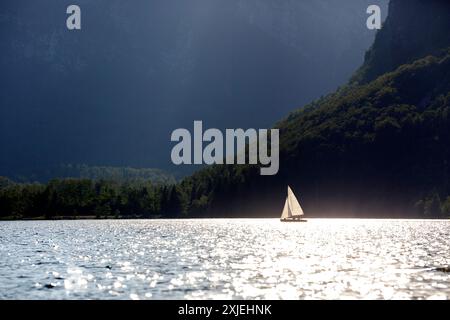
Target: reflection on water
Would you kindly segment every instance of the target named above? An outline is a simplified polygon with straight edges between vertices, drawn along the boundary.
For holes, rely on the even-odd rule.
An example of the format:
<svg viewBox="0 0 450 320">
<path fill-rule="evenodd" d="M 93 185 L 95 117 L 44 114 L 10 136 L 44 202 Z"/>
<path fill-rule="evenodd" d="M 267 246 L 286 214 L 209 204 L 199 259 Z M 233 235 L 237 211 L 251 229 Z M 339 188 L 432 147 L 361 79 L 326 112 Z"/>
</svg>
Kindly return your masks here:
<svg viewBox="0 0 450 320">
<path fill-rule="evenodd" d="M 450 299 L 450 274 L 434 269 L 450 265 L 450 221 L 374 220 L 344 220 L 312 219 L 307 223 L 282 223 L 274 219 L 244 220 L 170 220 L 38 221 L 0 222 L 0 299 L 7 299 L 201 299 L 207 298 L 282 299 L 345 299 L 349 298 L 388 299 Z"/>
</svg>

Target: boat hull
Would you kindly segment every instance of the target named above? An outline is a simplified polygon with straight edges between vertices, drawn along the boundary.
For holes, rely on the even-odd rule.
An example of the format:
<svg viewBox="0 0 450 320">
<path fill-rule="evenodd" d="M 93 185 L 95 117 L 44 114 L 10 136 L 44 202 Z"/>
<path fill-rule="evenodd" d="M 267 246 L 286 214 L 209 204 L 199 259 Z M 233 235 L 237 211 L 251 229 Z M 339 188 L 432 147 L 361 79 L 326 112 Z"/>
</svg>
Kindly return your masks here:
<svg viewBox="0 0 450 320">
<path fill-rule="evenodd" d="M 307 220 L 305 219 L 299 219 L 291 218 L 288 218 L 284 219 L 280 219 L 281 222 L 307 222 Z"/>
</svg>

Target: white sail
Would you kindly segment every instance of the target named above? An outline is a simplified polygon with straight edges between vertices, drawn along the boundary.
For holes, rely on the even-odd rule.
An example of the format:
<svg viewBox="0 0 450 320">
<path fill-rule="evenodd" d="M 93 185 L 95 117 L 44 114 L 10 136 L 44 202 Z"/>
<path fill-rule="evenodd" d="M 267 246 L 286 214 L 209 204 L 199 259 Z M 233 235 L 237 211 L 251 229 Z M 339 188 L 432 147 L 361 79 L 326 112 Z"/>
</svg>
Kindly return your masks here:
<svg viewBox="0 0 450 320">
<path fill-rule="evenodd" d="M 282 214 L 281 219 L 285 219 L 289 217 L 290 217 L 290 213 L 288 201 L 288 199 L 287 197 L 285 203 Z"/>
<path fill-rule="evenodd" d="M 289 216 L 303 216 L 304 214 L 303 210 L 300 205 L 298 201 L 290 187 L 288 185 L 288 198 Z"/>
</svg>

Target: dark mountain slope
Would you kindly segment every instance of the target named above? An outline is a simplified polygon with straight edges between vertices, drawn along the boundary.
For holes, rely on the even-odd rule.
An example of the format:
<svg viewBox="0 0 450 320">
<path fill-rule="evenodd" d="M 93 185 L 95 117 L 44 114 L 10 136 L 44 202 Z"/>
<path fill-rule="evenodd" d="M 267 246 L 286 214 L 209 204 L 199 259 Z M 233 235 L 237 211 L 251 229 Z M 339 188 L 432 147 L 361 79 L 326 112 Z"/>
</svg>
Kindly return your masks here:
<svg viewBox="0 0 450 320">
<path fill-rule="evenodd" d="M 409 63 L 426 55 L 431 54 L 439 54 L 439 51 L 450 46 L 450 12 L 448 8 L 449 4 L 449 0 L 425 0 L 417 1 L 395 0 L 390 2 L 389 7 L 389 15 L 384 24 L 382 29 L 377 35 L 374 43 L 370 50 L 366 53 L 364 66 L 353 76 L 353 81 L 365 83 L 373 80 L 384 73 L 395 70 L 400 65 Z"/>
<path fill-rule="evenodd" d="M 22 202 L 29 199 L 28 193 L 42 196 L 44 207 L 53 207 L 53 211 L 43 210 L 55 214 L 78 211 L 71 201 L 53 206 L 53 200 L 70 198 L 77 184 L 87 185 L 83 190 L 90 190 L 99 197 L 92 205 L 84 205 L 84 213 L 89 214 L 94 204 L 101 209 L 101 216 L 114 212 L 129 215 L 138 213 L 144 216 L 180 216 L 276 217 L 280 215 L 288 183 L 299 197 L 308 216 L 343 217 L 450 217 L 450 181 L 449 177 L 450 145 L 450 47 L 432 46 L 432 52 L 423 55 L 422 47 L 429 46 L 426 35 L 443 34 L 442 24 L 432 24 L 433 28 L 417 29 L 414 35 L 409 32 L 407 18 L 411 9 L 417 15 L 424 9 L 422 0 L 392 0 L 391 7 L 396 6 L 390 17 L 392 32 L 380 32 L 371 52 L 377 52 L 377 60 L 387 56 L 386 64 L 379 64 L 386 70 L 373 73 L 374 79 L 351 83 L 334 93 L 292 113 L 276 125 L 281 133 L 280 172 L 275 177 L 260 176 L 257 166 L 213 166 L 200 171 L 173 187 L 113 188 L 115 197 L 104 193 L 88 181 L 70 181 L 55 185 L 39 186 L 7 186 L 11 183 L 4 179 L 3 200 L 0 193 L 0 204 L 4 213 L 22 214 Z M 423 45 L 416 50 L 408 49 L 408 63 L 401 59 L 393 65 L 389 53 L 398 51 L 393 31 L 398 30 L 398 37 L 408 39 L 423 39 Z M 434 9 L 433 16 L 450 13 L 450 4 L 442 4 Z M 361 70 L 373 68 L 369 58 Z M 34 205 L 27 204 L 33 214 Z"/>
<path fill-rule="evenodd" d="M 290 115 L 287 119 L 278 124 L 281 136 L 280 173 L 273 177 L 259 176 L 259 169 L 252 167 L 228 167 L 220 166 L 199 172 L 184 182 L 184 186 L 190 194 L 202 196 L 207 195 L 211 214 L 246 216 L 274 216 L 279 213 L 285 194 L 286 185 L 290 184 L 300 195 L 306 210 L 310 215 L 325 216 L 411 216 L 423 213 L 415 209 L 416 202 L 436 192 L 444 199 L 450 194 L 448 163 L 450 156 L 450 52 L 440 57 L 430 56 L 400 68 L 364 86 L 349 87 Z"/>
<path fill-rule="evenodd" d="M 220 166 L 202 171 L 183 182 L 181 189 L 192 198 L 185 204 L 192 207 L 191 214 L 201 213 L 231 216 L 276 216 L 280 214 L 288 183 L 299 195 L 308 214 L 314 216 L 362 216 L 381 217 L 430 216 L 449 215 L 450 192 L 448 163 L 450 159 L 450 48 L 439 47 L 432 41 L 435 54 L 422 57 L 405 65 L 400 65 L 367 84 L 359 85 L 352 84 L 291 114 L 276 126 L 281 129 L 280 173 L 273 177 L 261 177 L 256 167 L 228 167 Z M 392 26 L 379 34 L 371 51 L 388 58 L 389 69 L 393 68 L 386 47 L 386 43 L 396 52 L 396 42 L 390 42 L 397 37 L 409 39 L 426 39 L 425 34 L 441 34 L 448 31 L 442 24 L 433 24 L 433 29 L 424 28 L 420 34 L 411 34 L 403 23 L 413 10 L 416 15 L 423 9 L 423 0 L 409 1 L 393 0 L 390 21 Z M 450 11 L 450 2 L 446 5 L 441 4 L 428 14 L 445 15 Z M 420 56 L 422 51 L 407 50 L 410 57 Z M 389 30 L 404 30 L 394 36 Z M 370 58 L 363 67 L 372 68 Z"/>
<path fill-rule="evenodd" d="M 293 105 L 302 105 L 333 90 L 350 76 L 362 61 L 362 54 L 374 39 L 374 32 L 365 27 L 366 9 L 369 4 L 378 3 L 385 9 L 387 0 L 316 0 L 312 1 L 244 0 L 76 0 L 82 11 L 82 31 L 68 31 L 65 26 L 66 10 L 71 1 L 38 0 L 1 0 L 0 9 L 0 174 L 14 176 L 25 171 L 42 171 L 61 163 L 84 163 L 91 165 L 171 168 L 170 153 L 170 134 L 174 129 L 192 126 L 193 120 L 202 119 L 207 126 L 221 128 L 250 127 L 267 127 L 291 110 Z"/>
<path fill-rule="evenodd" d="M 347 87 L 292 114 L 277 125 L 281 131 L 281 165 L 279 175 L 271 177 L 260 176 L 257 166 L 216 166 L 202 170 L 175 186 L 156 186 L 151 183 L 117 183 L 121 177 L 114 177 L 115 182 L 70 179 L 51 181 L 46 185 L 18 185 L 0 177 L 0 216 L 17 218 L 38 216 L 45 212 L 47 218 L 62 216 L 118 216 L 131 217 L 224 216 L 244 217 L 279 216 L 288 184 L 297 192 L 308 216 L 395 217 L 441 217 L 450 215 L 450 194 L 448 161 L 450 156 L 450 50 L 439 56 L 428 56 L 380 77 L 367 85 Z M 93 168 L 84 172 L 83 177 L 105 177 L 105 168 Z M 135 176 L 134 172 L 121 172 L 106 170 L 109 175 Z"/>
</svg>

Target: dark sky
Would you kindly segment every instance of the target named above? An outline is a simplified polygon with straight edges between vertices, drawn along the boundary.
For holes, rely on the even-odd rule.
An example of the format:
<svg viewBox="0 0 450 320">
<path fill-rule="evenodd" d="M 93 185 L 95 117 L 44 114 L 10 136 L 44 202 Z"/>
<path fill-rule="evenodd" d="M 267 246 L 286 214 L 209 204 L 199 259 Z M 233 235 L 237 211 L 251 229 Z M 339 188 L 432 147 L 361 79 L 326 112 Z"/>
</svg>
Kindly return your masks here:
<svg viewBox="0 0 450 320">
<path fill-rule="evenodd" d="M 0 175 L 11 175 L 63 163 L 80 163 L 100 165 L 170 168 L 170 134 L 174 129 L 182 127 L 192 128 L 193 120 L 203 120 L 205 127 L 232 128 L 269 127 L 293 110 L 333 90 L 344 83 L 363 60 L 364 53 L 372 43 L 375 33 L 366 28 L 366 9 L 369 4 L 380 4 L 386 18 L 387 0 L 182 0 L 70 0 L 1 0 L 0 9 Z M 66 9 L 69 4 L 78 4 L 82 11 L 82 31 L 66 30 Z"/>
</svg>

